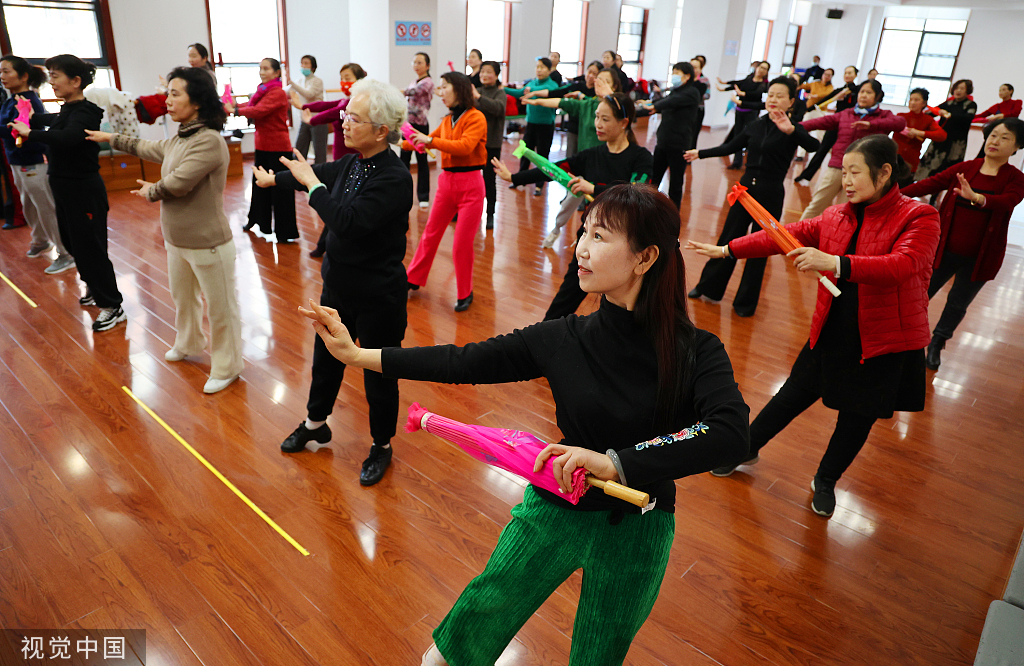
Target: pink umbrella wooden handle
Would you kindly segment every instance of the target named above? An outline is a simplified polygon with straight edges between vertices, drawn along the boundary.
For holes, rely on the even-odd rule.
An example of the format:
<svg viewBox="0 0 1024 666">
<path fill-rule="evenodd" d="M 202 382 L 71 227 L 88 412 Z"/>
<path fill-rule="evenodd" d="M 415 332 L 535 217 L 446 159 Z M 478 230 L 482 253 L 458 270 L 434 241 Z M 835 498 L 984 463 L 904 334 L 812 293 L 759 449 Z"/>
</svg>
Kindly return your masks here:
<svg viewBox="0 0 1024 666">
<path fill-rule="evenodd" d="M 628 487 L 612 481 L 604 481 L 588 475 L 586 478 L 587 483 L 604 491 L 607 495 L 618 498 L 642 508 L 646 507 L 649 503 L 649 494 Z"/>
</svg>

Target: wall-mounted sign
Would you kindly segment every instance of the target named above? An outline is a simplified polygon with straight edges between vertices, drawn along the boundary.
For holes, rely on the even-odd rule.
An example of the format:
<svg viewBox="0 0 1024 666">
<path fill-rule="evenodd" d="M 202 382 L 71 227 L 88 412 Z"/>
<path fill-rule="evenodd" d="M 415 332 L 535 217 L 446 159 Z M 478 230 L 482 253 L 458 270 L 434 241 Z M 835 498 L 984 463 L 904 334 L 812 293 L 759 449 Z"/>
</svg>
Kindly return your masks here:
<svg viewBox="0 0 1024 666">
<path fill-rule="evenodd" d="M 432 31 L 431 22 L 427 21 L 395 21 L 395 46 L 431 46 L 431 37 Z"/>
</svg>

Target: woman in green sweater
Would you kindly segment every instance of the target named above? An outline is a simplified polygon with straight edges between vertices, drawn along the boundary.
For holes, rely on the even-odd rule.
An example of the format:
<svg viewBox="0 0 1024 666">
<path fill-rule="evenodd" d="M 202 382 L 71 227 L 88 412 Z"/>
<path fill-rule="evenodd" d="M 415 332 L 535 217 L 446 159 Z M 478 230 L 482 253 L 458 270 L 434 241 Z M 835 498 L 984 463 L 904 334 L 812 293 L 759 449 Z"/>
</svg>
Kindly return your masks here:
<svg viewBox="0 0 1024 666">
<path fill-rule="evenodd" d="M 555 110 L 540 106 L 532 105 L 527 107 L 526 118 L 527 124 L 523 139 L 527 147 L 543 157 L 548 157 L 554 135 L 555 123 Z M 550 76 L 553 66 L 549 58 L 543 57 L 537 59 L 536 72 L 536 78 L 527 82 L 523 88 L 505 88 L 506 93 L 518 98 L 537 90 L 554 90 L 560 87 Z M 520 170 L 524 171 L 532 168 L 532 164 L 525 157 L 520 160 Z M 542 184 L 536 184 L 534 194 L 539 197 L 542 193 Z"/>
<path fill-rule="evenodd" d="M 525 100 L 527 104 L 562 109 L 578 120 L 578 148 L 580 152 L 601 145 L 602 141 L 598 137 L 595 127 L 595 115 L 600 104 L 609 96 L 621 91 L 618 78 L 613 70 L 605 69 L 598 73 L 594 85 L 595 93 L 594 97 L 584 97 L 580 99 L 554 99 L 532 98 Z M 581 197 L 569 193 L 563 200 L 560 211 L 556 216 L 555 225 L 543 242 L 542 247 L 546 249 L 553 247 L 560 235 L 562 229 L 583 201 Z"/>
<path fill-rule="evenodd" d="M 108 142 L 113 148 L 162 164 L 160 180 L 154 183 L 139 180 L 140 188 L 133 193 L 150 202 L 161 201 L 161 225 L 167 254 L 169 286 L 175 306 L 176 341 L 164 357 L 168 361 L 179 361 L 202 352 L 207 343 L 202 328 L 202 296 L 207 300 L 212 342 L 210 376 L 203 389 L 207 394 L 221 391 L 237 379 L 243 368 L 240 314 L 235 289 L 235 248 L 223 203 L 229 159 L 226 143 L 220 135 L 226 115 L 211 78 L 201 69 L 181 67 L 169 73 L 167 106 L 171 119 L 180 123 L 176 137 L 161 141 L 151 141 L 98 131 L 86 131 L 89 140 L 99 143 Z"/>
</svg>

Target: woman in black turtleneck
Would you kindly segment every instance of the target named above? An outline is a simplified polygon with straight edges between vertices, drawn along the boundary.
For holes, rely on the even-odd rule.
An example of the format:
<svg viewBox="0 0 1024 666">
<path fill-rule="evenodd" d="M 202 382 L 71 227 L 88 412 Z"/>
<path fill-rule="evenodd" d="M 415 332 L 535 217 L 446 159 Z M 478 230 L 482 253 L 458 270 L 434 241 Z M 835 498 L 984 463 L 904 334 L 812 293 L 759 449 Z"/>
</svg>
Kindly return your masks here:
<svg viewBox="0 0 1024 666">
<path fill-rule="evenodd" d="M 742 133 L 747 126 L 757 120 L 759 112 L 764 108 L 763 98 L 768 86 L 767 79 L 770 69 L 770 64 L 764 61 L 759 63 L 752 74 L 743 79 L 724 82 L 718 79 L 719 84 L 732 86 L 738 99 L 737 105 L 735 109 L 735 123 L 728 136 L 728 140 Z M 743 150 L 736 151 L 732 164 L 728 168 L 734 170 L 743 169 Z"/>
<path fill-rule="evenodd" d="M 781 218 L 785 193 L 783 184 L 797 147 L 813 152 L 818 149 L 819 141 L 808 133 L 799 123 L 794 124 L 787 114 L 796 98 L 796 83 L 788 77 L 779 77 L 770 82 L 766 103 L 769 113 L 746 127 L 744 131 L 730 141 L 716 148 L 687 151 L 687 161 L 729 155 L 743 148 L 747 148 L 747 168 L 739 183 L 748 188 L 749 194 L 763 206 L 777 219 Z M 710 258 L 704 268 L 699 282 L 688 295 L 715 303 L 721 300 L 737 262 L 734 257 Z M 742 278 L 733 303 L 734 310 L 741 317 L 751 317 L 756 311 L 767 258 L 754 258 L 746 261 Z M 744 207 L 738 204 L 731 207 L 717 244 L 721 246 L 748 233 L 756 223 Z"/>
<path fill-rule="evenodd" d="M 63 54 L 48 59 L 45 64 L 50 73 L 50 81 L 55 95 L 63 100 L 59 114 L 36 114 L 31 119 L 31 128 L 15 122 L 15 129 L 29 140 L 43 143 L 48 147 L 49 183 L 53 193 L 59 231 L 64 245 L 73 256 L 81 278 L 86 284 L 86 293 L 79 301 L 82 306 L 98 306 L 100 311 L 92 325 L 94 331 L 106 331 L 127 319 L 121 305 L 122 299 L 107 248 L 107 215 L 109 207 L 105 185 L 99 173 L 99 145 L 87 140 L 85 130 L 99 130 L 104 111 L 85 98 L 83 91 L 93 80 L 96 68 L 73 55 Z"/>
<path fill-rule="evenodd" d="M 584 583 L 572 633 L 572 663 L 620 664 L 656 601 L 674 535 L 675 480 L 745 458 L 747 454 L 747 408 L 735 382 L 726 349 L 714 335 L 695 328 L 686 313 L 684 264 L 678 248 L 679 212 L 667 198 L 645 184 L 613 186 L 595 201 L 576 251 L 583 290 L 604 294 L 599 311 L 585 317 L 570 316 L 540 323 L 475 344 L 365 350 L 355 346 L 339 319 L 310 301 L 311 310 L 303 310 L 332 354 L 344 363 L 403 378 L 446 383 L 504 383 L 545 377 L 551 387 L 557 423 L 565 439 L 540 452 L 538 465 L 552 458 L 554 475 L 562 488 L 575 469 L 584 468 L 599 479 L 616 480 L 651 494 L 646 510 L 591 490 L 574 506 L 557 494 L 527 487 L 483 572 L 470 583 L 433 634 L 434 642 L 421 663 L 493 664 L 524 623 L 566 578 L 582 567 Z"/>
</svg>

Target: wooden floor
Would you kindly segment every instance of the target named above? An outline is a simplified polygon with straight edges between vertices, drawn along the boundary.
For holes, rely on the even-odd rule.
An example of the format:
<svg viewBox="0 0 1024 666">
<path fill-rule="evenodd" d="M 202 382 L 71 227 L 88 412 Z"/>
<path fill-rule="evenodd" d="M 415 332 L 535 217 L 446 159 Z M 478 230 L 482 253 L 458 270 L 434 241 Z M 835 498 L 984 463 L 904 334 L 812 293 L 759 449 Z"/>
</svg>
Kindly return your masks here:
<svg viewBox="0 0 1024 666">
<path fill-rule="evenodd" d="M 74 273 L 46 277 L 44 259 L 26 259 L 27 230 L 0 232 L 0 270 L 40 305 L 34 310 L 3 282 L 0 291 L 0 626 L 147 629 L 148 663 L 182 665 L 417 665 L 433 628 L 484 564 L 523 485 L 424 433 L 398 434 L 393 465 L 380 485 L 362 489 L 356 476 L 370 444 L 360 373 L 349 371 L 330 424 L 335 434 L 329 448 L 292 456 L 279 453 L 279 443 L 304 417 L 313 335 L 294 308 L 320 292 L 319 262 L 307 257 L 321 224 L 299 198 L 301 244 L 282 247 L 241 231 L 250 181 L 236 177 L 228 182 L 227 204 L 236 241 L 246 367 L 241 381 L 214 397 L 201 394 L 210 359 L 168 364 L 162 359 L 173 338 L 173 317 L 157 208 L 123 192 L 111 194 L 109 249 L 125 299 L 128 325 L 94 336 Z M 863 452 L 838 485 L 838 510 L 830 521 L 810 512 L 808 487 L 836 415 L 817 404 L 764 450 L 761 462 L 724 480 L 705 475 L 679 480 L 676 541 L 660 598 L 626 660 L 639 665 L 972 664 L 988 603 L 1001 594 L 1024 523 L 1024 310 L 1024 255 L 1011 252 L 997 279 L 983 289 L 945 353 L 941 371 L 929 374 L 927 410 L 877 423 Z M 500 187 L 496 230 L 477 236 L 475 303 L 466 314 L 454 314 L 455 288 L 448 233 L 426 287 L 410 297 L 407 345 L 471 342 L 540 320 L 569 260 L 568 230 L 553 251 L 539 248 L 559 206 L 560 188 L 552 185 L 542 198 Z M 729 307 L 736 280 L 721 306 L 693 303 L 696 323 L 722 337 L 753 415 L 781 385 L 808 333 L 816 284 L 773 258 L 755 318 L 736 318 Z M 523 428 L 545 438 L 558 438 L 550 392 L 538 381 L 507 386 L 453 387 L 402 382 L 401 399 L 468 422 Z M 581 578 L 578 572 L 528 621 L 499 664 L 566 664 Z M 687 173 L 680 238 L 713 241 L 725 217 L 725 194 L 736 177 L 720 160 L 706 160 Z M 128 396 L 126 386 L 306 549 L 306 557 L 273 530 Z M 786 222 L 797 218 L 812 190 L 787 183 Z M 410 255 L 428 216 L 416 208 L 411 216 Z M 687 277 L 693 285 L 704 261 L 687 254 Z M 930 306 L 934 322 L 945 300 L 941 293 Z M 704 146 L 720 142 L 721 132 L 701 135 Z"/>
</svg>

